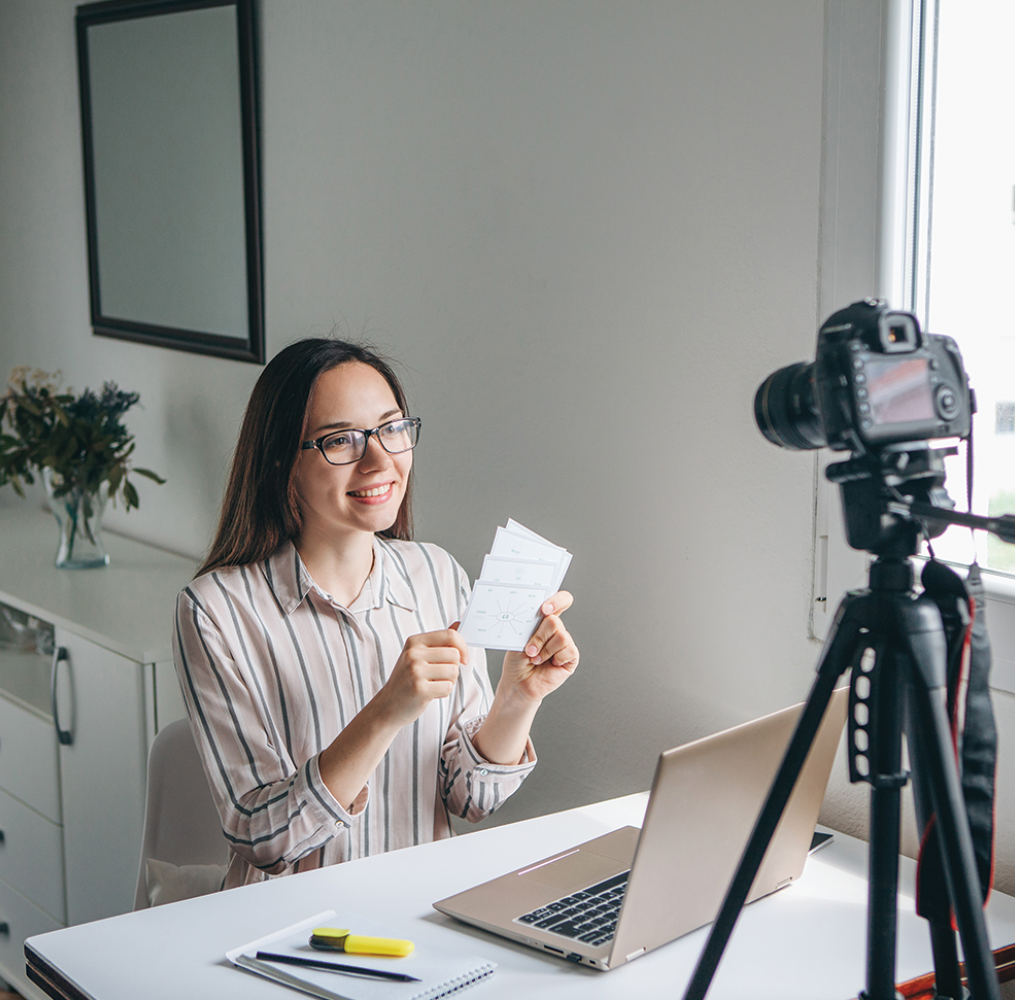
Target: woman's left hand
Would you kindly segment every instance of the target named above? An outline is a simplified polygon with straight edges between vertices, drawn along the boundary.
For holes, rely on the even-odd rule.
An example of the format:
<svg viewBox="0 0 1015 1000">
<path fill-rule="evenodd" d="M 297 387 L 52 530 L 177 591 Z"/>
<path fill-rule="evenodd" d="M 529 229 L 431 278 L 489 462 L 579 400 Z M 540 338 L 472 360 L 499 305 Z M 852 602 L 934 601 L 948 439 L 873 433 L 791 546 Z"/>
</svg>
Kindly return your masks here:
<svg viewBox="0 0 1015 1000">
<path fill-rule="evenodd" d="M 568 591 L 560 591 L 544 602 L 541 608 L 544 618 L 522 652 L 510 651 L 506 653 L 499 687 L 506 684 L 516 693 L 534 701 L 539 701 L 562 684 L 575 670 L 579 661 L 579 651 L 559 615 L 573 604 L 573 597 Z"/>
</svg>

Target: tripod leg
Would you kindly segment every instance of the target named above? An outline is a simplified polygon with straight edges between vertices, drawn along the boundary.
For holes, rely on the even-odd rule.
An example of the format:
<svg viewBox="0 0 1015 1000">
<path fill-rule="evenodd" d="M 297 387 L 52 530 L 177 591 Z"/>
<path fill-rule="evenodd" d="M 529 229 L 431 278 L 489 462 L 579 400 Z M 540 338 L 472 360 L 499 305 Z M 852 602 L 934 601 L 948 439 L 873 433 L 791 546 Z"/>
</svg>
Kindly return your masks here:
<svg viewBox="0 0 1015 1000">
<path fill-rule="evenodd" d="M 999 985 L 988 940 L 973 846 L 959 783 L 946 706 L 944 638 L 939 626 L 936 632 L 926 627 L 926 621 L 909 620 L 907 629 L 914 666 L 911 676 L 911 708 L 916 747 L 913 768 L 926 768 L 926 783 L 930 790 L 940 836 L 945 877 L 966 961 L 966 972 L 973 1000 L 1000 1000 Z M 923 617 L 917 601 L 910 618 Z"/>
<path fill-rule="evenodd" d="M 898 709 L 902 701 L 902 678 L 898 659 L 892 648 L 884 651 L 884 661 L 872 674 L 878 689 L 873 700 L 873 740 L 869 755 L 871 768 L 869 874 L 867 925 L 867 990 L 861 995 L 866 1000 L 896 1000 L 895 971 L 897 928 L 897 899 L 900 835 L 900 794 L 907 777 L 901 770 L 901 722 Z"/>
<path fill-rule="evenodd" d="M 955 934 L 951 926 L 935 922 L 930 922 L 931 941 L 935 972 L 935 989 L 938 1000 L 962 1000 L 964 994 L 959 969 L 959 962 Z"/>
<path fill-rule="evenodd" d="M 817 675 L 783 759 L 758 818 L 685 993 L 684 1000 L 703 1000 L 708 989 L 792 791 L 822 721 L 837 680 L 851 664 L 854 647 L 864 625 L 863 614 L 868 597 L 865 593 L 848 594 L 839 605 L 834 628 L 817 667 Z"/>
</svg>

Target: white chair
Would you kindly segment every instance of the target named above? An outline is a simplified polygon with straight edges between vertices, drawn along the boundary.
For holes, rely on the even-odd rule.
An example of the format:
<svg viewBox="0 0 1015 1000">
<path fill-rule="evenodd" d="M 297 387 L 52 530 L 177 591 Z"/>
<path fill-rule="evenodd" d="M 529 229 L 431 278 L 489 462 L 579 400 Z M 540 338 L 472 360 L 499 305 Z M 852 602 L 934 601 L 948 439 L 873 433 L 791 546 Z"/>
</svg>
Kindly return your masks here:
<svg viewBox="0 0 1015 1000">
<path fill-rule="evenodd" d="M 134 909 L 204 894 L 219 888 L 229 859 L 229 852 L 188 721 L 183 718 L 161 729 L 152 744 L 148 764 L 146 814 Z"/>
</svg>

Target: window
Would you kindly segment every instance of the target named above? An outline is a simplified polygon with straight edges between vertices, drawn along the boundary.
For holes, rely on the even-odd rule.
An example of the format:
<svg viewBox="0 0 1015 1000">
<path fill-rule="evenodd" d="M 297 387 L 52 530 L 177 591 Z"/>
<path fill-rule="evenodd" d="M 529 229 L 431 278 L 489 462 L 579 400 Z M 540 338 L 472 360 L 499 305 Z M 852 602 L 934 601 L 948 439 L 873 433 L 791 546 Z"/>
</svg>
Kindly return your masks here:
<svg viewBox="0 0 1015 1000">
<path fill-rule="evenodd" d="M 952 335 L 960 346 L 979 407 L 974 422 L 974 514 L 1015 513 L 1015 60 L 1011 59 L 1010 41 L 1015 35 L 1015 5 L 1009 0 L 926 0 L 915 5 L 916 41 L 922 56 L 912 123 L 914 159 L 911 190 L 911 254 L 906 278 L 907 306 L 917 313 L 925 330 Z M 1015 545 L 953 526 L 934 545 L 937 555 L 965 563 L 977 556 L 982 566 L 1015 575 Z M 962 455 L 946 462 L 949 492 L 961 510 L 966 508 L 965 462 Z"/>
<path fill-rule="evenodd" d="M 928 331 L 954 335 L 965 357 L 980 409 L 975 428 L 975 513 L 1015 511 L 1015 301 L 1015 114 L 1015 65 L 1005 47 L 1015 25 L 1015 3 L 1005 0 L 885 0 L 880 4 L 827 4 L 819 291 L 816 325 L 841 306 L 872 294 L 886 298 L 893 307 L 914 310 Z M 850 549 L 845 540 L 838 490 L 822 476 L 823 465 L 836 457 L 824 449 L 816 453 L 815 537 L 811 632 L 823 640 L 844 591 L 867 583 L 866 554 Z M 993 686 L 1015 692 L 1015 548 L 955 526 L 933 544 L 938 556 L 968 563 L 974 554 L 995 572 L 987 574 L 988 608 L 995 648 Z M 959 509 L 966 509 L 964 460 L 949 461 L 947 488 Z"/>
</svg>

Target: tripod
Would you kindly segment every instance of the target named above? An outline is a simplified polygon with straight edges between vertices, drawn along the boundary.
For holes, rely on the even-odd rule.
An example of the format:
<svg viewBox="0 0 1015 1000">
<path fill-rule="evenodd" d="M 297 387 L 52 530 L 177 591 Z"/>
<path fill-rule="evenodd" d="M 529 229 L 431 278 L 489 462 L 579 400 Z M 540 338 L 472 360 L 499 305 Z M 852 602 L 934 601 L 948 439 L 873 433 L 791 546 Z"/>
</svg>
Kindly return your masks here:
<svg viewBox="0 0 1015 1000">
<path fill-rule="evenodd" d="M 883 485 L 880 471 L 853 461 L 829 467 L 828 477 L 841 483 L 850 544 L 877 555 L 869 570 L 868 588 L 844 596 L 817 667 L 817 677 L 683 999 L 703 1000 L 817 732 L 838 678 L 852 667 L 850 699 L 850 778 L 871 783 L 866 989 L 860 1000 L 895 1000 L 896 907 L 900 824 L 900 793 L 908 778 L 901 765 L 901 736 L 906 730 L 918 810 L 935 813 L 948 895 L 961 939 L 972 997 L 976 1000 L 1001 1000 L 982 909 L 982 900 L 972 841 L 960 787 L 946 709 L 947 643 L 938 606 L 925 594 L 916 594 L 911 559 L 916 552 L 922 528 L 909 512 L 915 507 L 926 520 L 946 523 L 959 520 L 947 510 L 903 498 Z M 954 934 L 949 924 L 930 924 L 938 998 L 963 998 Z M 925 499 L 943 484 L 939 454 L 929 453 L 930 463 L 919 463 L 917 491 Z M 984 518 L 976 526 L 996 530 Z"/>
</svg>

